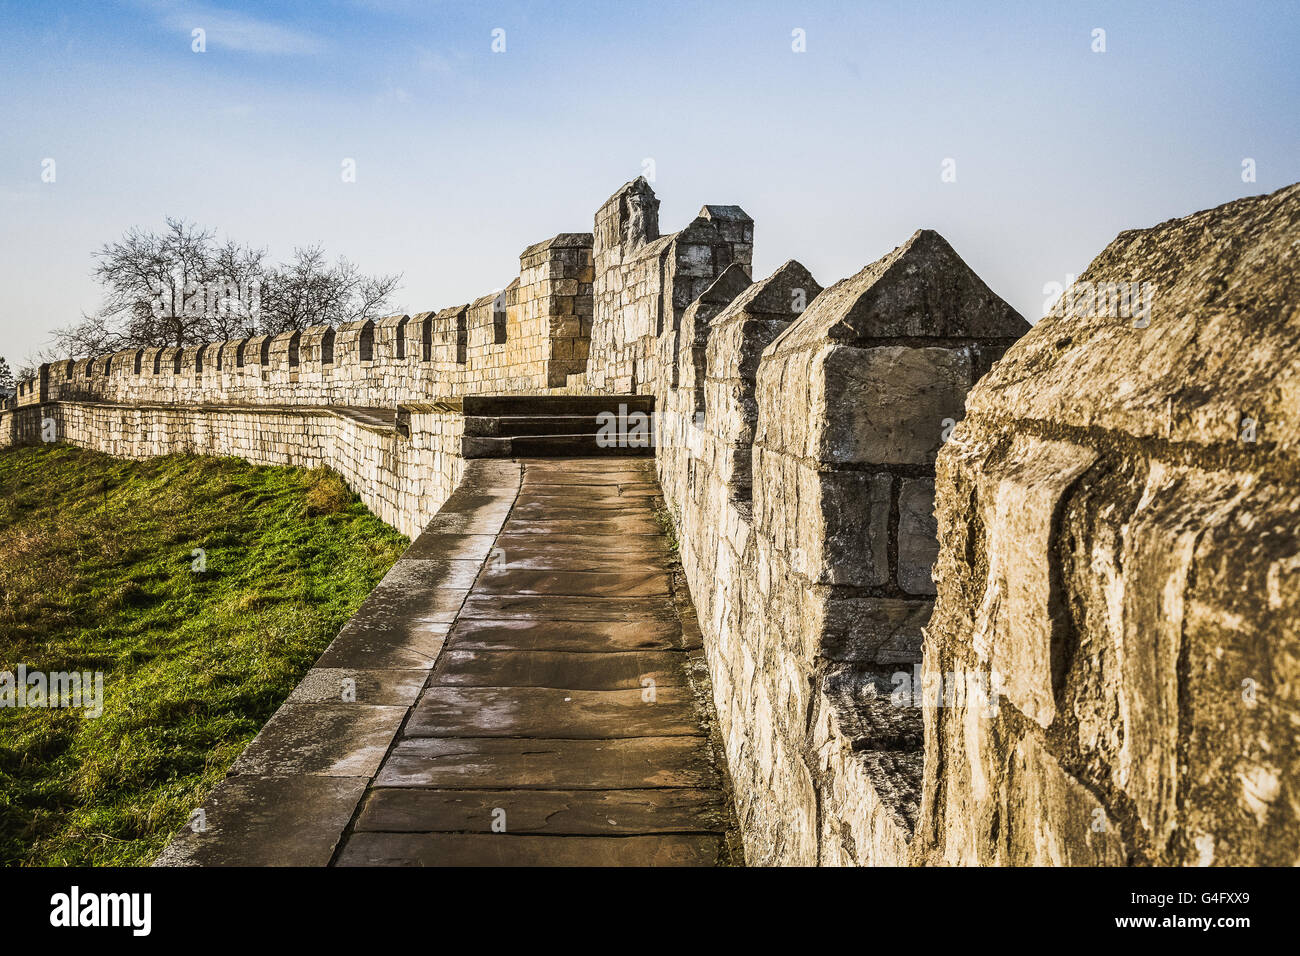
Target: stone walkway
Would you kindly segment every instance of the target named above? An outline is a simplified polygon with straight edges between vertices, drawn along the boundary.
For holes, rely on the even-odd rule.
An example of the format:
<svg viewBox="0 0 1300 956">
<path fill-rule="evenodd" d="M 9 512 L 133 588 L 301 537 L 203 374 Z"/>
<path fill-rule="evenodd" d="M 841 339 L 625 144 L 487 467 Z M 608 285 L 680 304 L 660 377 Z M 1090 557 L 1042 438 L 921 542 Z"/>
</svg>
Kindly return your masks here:
<svg viewBox="0 0 1300 956">
<path fill-rule="evenodd" d="M 708 865 L 738 862 L 722 759 L 709 735 L 712 708 L 695 612 L 655 511 L 660 492 L 649 458 L 472 460 L 456 492 L 370 595 L 293 693 L 243 753 L 203 807 L 202 825 L 182 828 L 155 865 Z"/>
<path fill-rule="evenodd" d="M 591 864 L 713 864 L 726 859 L 726 812 L 721 780 L 688 669 L 702 670 L 695 633 L 675 600 L 669 547 L 652 507 L 659 493 L 651 463 L 630 459 L 523 460 L 517 495 L 508 479 L 486 488 L 473 518 L 436 523 L 417 541 L 418 554 L 480 570 L 464 595 L 436 668 L 376 776 L 335 859 L 341 865 Z"/>
</svg>

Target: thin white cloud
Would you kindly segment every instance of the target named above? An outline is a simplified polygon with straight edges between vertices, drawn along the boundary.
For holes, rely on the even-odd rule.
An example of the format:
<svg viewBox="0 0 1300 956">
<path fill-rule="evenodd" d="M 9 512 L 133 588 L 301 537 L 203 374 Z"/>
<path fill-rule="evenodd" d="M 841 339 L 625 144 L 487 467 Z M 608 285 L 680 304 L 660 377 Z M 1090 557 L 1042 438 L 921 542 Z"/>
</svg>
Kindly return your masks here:
<svg viewBox="0 0 1300 956">
<path fill-rule="evenodd" d="M 322 52 L 325 44 L 313 34 L 253 17 L 243 13 L 200 4 L 185 3 L 181 4 L 155 0 L 150 4 L 165 27 L 191 36 L 194 29 L 204 29 L 207 48 L 270 55 L 310 55 Z"/>
<path fill-rule="evenodd" d="M 23 202 L 31 201 L 38 198 L 38 187 L 30 185 L 16 188 L 0 188 L 0 203 Z"/>
<path fill-rule="evenodd" d="M 416 64 L 419 72 L 426 75 L 435 74 L 446 74 L 452 72 L 452 65 L 443 55 L 423 47 L 416 47 Z"/>
</svg>

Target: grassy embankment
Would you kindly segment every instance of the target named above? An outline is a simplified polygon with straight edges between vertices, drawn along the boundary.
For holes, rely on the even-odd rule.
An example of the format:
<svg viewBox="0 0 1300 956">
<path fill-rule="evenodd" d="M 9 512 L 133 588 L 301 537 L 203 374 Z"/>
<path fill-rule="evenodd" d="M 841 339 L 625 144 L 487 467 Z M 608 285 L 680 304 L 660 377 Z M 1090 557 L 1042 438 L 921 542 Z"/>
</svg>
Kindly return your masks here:
<svg viewBox="0 0 1300 956">
<path fill-rule="evenodd" d="M 0 865 L 147 864 L 215 784 L 401 552 L 407 540 L 372 516 L 333 472 L 251 466 L 238 460 L 179 455 L 133 463 L 65 446 L 0 451 L 0 670 L 104 672 L 104 713 L 96 719 L 72 709 L 0 708 Z M 205 551 L 206 571 L 194 571 L 195 548 Z"/>
</svg>

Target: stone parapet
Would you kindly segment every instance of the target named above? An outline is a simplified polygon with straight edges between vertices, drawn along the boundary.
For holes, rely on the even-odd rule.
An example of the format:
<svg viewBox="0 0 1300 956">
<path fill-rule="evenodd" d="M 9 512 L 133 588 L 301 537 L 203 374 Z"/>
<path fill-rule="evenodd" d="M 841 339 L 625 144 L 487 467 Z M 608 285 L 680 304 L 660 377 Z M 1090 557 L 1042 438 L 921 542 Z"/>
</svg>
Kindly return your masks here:
<svg viewBox="0 0 1300 956">
<path fill-rule="evenodd" d="M 678 523 L 682 560 L 699 615 L 749 863 L 762 864 L 896 864 L 908 862 L 921 801 L 923 722 L 917 699 L 897 696 L 896 675 L 920 678 L 922 629 L 931 611 L 930 565 L 937 545 L 930 512 L 934 458 L 978 374 L 1028 327 L 934 232 L 919 232 L 895 252 L 825 291 L 799 262 L 789 262 L 758 283 L 731 265 L 684 309 L 681 321 L 657 331 L 661 357 L 653 387 L 664 416 L 657 462 L 667 501 Z M 748 235 L 736 218 L 705 208 L 737 238 Z"/>
<path fill-rule="evenodd" d="M 938 599 L 924 649 L 927 673 L 965 672 L 1002 683 L 1001 705 L 991 716 L 965 703 L 935 711 L 926 726 L 926 784 L 918 850 L 925 861 L 964 864 L 1294 865 L 1298 858 L 1300 763 L 1293 730 L 1300 719 L 1300 605 L 1296 583 L 1300 566 L 1296 335 L 1300 286 L 1296 239 L 1300 185 L 1118 236 L 1055 307 L 970 393 L 967 416 L 938 457 Z"/>
</svg>

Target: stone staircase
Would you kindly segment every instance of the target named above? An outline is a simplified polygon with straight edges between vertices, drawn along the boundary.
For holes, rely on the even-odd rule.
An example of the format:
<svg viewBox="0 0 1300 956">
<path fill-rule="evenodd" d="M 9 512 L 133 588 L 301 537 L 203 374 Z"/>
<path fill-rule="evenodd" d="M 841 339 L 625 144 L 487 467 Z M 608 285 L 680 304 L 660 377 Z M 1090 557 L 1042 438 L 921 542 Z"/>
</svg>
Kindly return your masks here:
<svg viewBox="0 0 1300 956">
<path fill-rule="evenodd" d="M 583 456 L 653 456 L 653 395 L 485 395 L 463 397 L 464 431 L 461 454 L 465 458 L 547 458 Z"/>
</svg>

